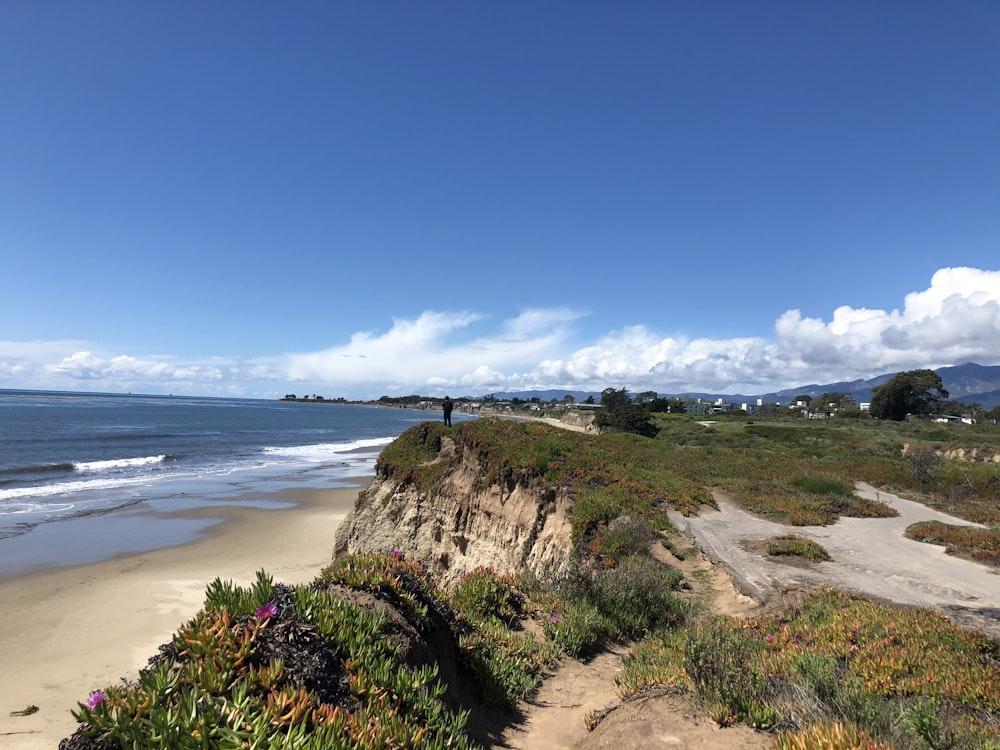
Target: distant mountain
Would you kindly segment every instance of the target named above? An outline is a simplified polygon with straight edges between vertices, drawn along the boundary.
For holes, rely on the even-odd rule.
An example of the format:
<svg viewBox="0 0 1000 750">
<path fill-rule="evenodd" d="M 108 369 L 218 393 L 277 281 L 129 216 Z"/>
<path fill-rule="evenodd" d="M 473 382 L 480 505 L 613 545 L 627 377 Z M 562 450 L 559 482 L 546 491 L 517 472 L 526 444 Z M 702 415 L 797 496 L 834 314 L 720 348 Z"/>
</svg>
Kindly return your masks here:
<svg viewBox="0 0 1000 750">
<path fill-rule="evenodd" d="M 699 399 L 714 401 L 720 399 L 732 403 L 755 403 L 758 398 L 767 403 L 789 404 L 796 396 L 803 395 L 814 397 L 827 393 L 849 393 L 857 404 L 870 402 L 873 388 L 886 382 L 897 373 L 893 372 L 880 375 L 867 380 L 842 381 L 825 384 L 809 384 L 774 392 L 753 395 L 700 392 L 661 393 L 660 396 Z M 971 362 L 956 366 L 943 367 L 936 370 L 951 400 L 980 404 L 986 410 L 1000 405 L 1000 366 L 985 366 Z M 599 401 L 601 393 L 597 392 L 554 390 L 499 393 L 493 394 L 500 399 L 518 398 L 526 400 L 536 397 L 545 402 L 555 399 L 560 400 L 567 394 L 572 395 L 577 402 L 583 402 L 589 395 Z"/>
<path fill-rule="evenodd" d="M 943 386 L 949 393 L 949 398 L 953 400 L 980 404 L 985 410 L 1000 405 L 1000 366 L 985 366 L 974 363 L 966 363 L 961 365 L 940 368 L 935 371 L 941 378 Z M 857 403 L 870 402 L 873 388 L 886 382 L 897 373 L 888 373 L 866 380 L 844 381 L 822 385 L 813 384 L 761 395 L 765 402 L 777 401 L 785 404 L 798 395 L 820 396 L 824 393 L 848 392 Z"/>
<path fill-rule="evenodd" d="M 985 366 L 974 363 L 967 363 L 957 366 L 940 368 L 936 371 L 942 379 L 944 386 L 949 392 L 950 398 L 955 400 L 972 401 L 977 400 L 973 396 L 987 396 L 1000 389 L 1000 366 Z M 997 398 L 994 393 L 993 398 Z"/>
</svg>

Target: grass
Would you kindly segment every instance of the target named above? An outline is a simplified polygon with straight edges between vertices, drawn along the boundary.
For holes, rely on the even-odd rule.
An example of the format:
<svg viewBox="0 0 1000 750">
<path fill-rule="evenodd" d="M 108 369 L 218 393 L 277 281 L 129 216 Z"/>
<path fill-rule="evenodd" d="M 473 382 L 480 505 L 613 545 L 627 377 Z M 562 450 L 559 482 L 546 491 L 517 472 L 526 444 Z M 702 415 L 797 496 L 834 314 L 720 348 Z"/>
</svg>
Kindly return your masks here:
<svg viewBox="0 0 1000 750">
<path fill-rule="evenodd" d="M 782 535 L 769 540 L 767 546 L 767 554 L 774 556 L 793 556 L 814 562 L 830 561 L 831 557 L 825 548 L 813 540 L 794 535 Z"/>
</svg>

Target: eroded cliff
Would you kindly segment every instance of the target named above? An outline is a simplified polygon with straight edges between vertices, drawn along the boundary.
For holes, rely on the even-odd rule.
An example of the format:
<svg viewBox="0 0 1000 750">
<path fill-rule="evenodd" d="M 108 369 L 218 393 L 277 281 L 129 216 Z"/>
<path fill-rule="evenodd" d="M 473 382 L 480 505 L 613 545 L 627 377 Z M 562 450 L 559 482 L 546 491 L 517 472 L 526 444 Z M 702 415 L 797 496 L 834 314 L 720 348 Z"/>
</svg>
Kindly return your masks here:
<svg viewBox="0 0 1000 750">
<path fill-rule="evenodd" d="M 423 565 L 441 586 L 448 587 L 474 568 L 485 566 L 501 574 L 545 569 L 557 573 L 567 566 L 572 548 L 570 512 L 572 502 L 568 490 L 546 484 L 539 476 L 512 470 L 510 466 L 490 467 L 475 451 L 456 444 L 450 436 L 434 436 L 429 427 L 422 437 L 433 453 L 402 474 L 380 462 L 375 479 L 359 496 L 356 506 L 337 529 L 334 556 L 364 552 L 400 550 L 407 558 Z"/>
</svg>

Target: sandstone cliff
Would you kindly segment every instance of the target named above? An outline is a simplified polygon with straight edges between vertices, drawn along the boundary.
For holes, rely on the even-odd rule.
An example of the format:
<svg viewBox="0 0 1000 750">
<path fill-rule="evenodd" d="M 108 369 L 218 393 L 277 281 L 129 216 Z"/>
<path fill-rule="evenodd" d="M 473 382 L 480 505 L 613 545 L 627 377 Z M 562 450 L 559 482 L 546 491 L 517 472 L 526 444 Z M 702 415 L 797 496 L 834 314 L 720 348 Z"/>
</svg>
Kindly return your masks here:
<svg viewBox="0 0 1000 750">
<path fill-rule="evenodd" d="M 436 455 L 420 465 L 435 474 L 436 480 L 430 488 L 407 475 L 400 477 L 380 465 L 374 480 L 359 496 L 356 506 L 337 529 L 334 555 L 399 550 L 411 560 L 422 564 L 441 586 L 447 587 L 478 566 L 488 567 L 501 574 L 547 569 L 556 573 L 566 568 L 572 548 L 570 512 L 572 501 L 567 490 L 550 486 L 531 476 L 506 475 L 500 481 L 484 480 L 488 470 L 471 450 L 462 450 L 451 437 L 441 437 Z"/>
</svg>

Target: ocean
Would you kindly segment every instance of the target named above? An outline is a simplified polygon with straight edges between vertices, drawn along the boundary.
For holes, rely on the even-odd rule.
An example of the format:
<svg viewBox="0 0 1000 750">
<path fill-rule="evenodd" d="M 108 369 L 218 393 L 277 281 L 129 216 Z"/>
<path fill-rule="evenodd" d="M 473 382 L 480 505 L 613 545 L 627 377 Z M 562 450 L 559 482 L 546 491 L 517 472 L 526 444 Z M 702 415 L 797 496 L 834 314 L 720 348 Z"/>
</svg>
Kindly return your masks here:
<svg viewBox="0 0 1000 750">
<path fill-rule="evenodd" d="M 349 487 L 374 474 L 375 461 L 382 448 L 411 426 L 425 420 L 441 418 L 436 412 L 329 403 L 304 403 L 242 399 L 125 395 L 0 390 L 0 576 L 21 570 L 27 556 L 37 565 L 50 558 L 61 564 L 86 561 L 57 550 L 46 556 L 42 547 L 65 544 L 66 535 L 51 533 L 62 522 L 88 520 L 89 527 L 107 532 L 124 517 L 123 511 L 139 504 L 162 515 L 160 527 L 147 522 L 141 527 L 150 540 L 144 547 L 156 547 L 192 536 L 182 530 L 185 519 L 164 517 L 169 513 L 232 501 L 268 507 L 262 496 L 293 487 L 322 488 Z M 136 536 L 135 524 L 115 533 L 99 533 L 104 548 L 81 557 L 95 559 L 108 554 L 107 545 L 121 534 Z M 187 518 L 192 529 L 205 527 Z"/>
</svg>

